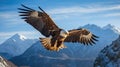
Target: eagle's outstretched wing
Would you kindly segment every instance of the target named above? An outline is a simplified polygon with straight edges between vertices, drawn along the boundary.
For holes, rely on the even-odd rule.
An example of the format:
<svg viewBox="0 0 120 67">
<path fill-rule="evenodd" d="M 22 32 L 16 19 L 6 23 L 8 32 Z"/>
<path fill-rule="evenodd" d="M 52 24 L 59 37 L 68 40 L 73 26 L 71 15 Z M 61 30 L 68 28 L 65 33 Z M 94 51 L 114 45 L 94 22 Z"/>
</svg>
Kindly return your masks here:
<svg viewBox="0 0 120 67">
<path fill-rule="evenodd" d="M 17 8 L 21 11 L 19 11 L 21 17 L 22 15 L 22 19 L 26 19 L 24 20 L 31 25 L 45 36 L 48 37 L 50 36 L 53 31 L 59 30 L 59 28 L 53 21 L 49 16 L 48 14 L 47 16 L 47 13 L 39 7 L 39 9 L 42 11 L 37 11 L 28 7 L 27 7 L 23 5 L 22 6 L 21 4 L 22 8 Z"/>
<path fill-rule="evenodd" d="M 95 38 L 99 38 L 98 37 L 87 30 L 85 29 L 73 29 L 75 30 L 70 30 L 69 33 L 70 34 L 66 37 L 65 42 L 74 42 L 72 43 L 77 42 L 79 42 L 85 45 L 89 45 L 90 43 L 90 45 L 95 44 L 95 41 L 99 41 Z"/>
</svg>

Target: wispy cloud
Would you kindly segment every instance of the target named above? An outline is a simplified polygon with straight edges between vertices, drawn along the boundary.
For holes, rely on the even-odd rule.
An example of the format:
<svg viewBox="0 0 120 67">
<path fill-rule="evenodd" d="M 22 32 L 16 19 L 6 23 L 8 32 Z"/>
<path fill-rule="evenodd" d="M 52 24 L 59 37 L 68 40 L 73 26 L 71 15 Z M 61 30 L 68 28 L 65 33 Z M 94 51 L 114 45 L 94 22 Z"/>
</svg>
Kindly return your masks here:
<svg viewBox="0 0 120 67">
<path fill-rule="evenodd" d="M 104 6 L 106 5 L 99 5 L 101 4 L 97 5 L 93 4 L 95 5 L 78 6 L 66 7 L 60 8 L 56 8 L 46 11 L 53 16 L 51 17 L 56 20 L 67 19 L 75 17 L 85 18 L 90 19 L 94 17 L 95 18 L 111 17 L 116 17 L 120 16 L 118 10 L 119 12 L 120 8 L 120 5 L 110 5 Z M 117 11 L 118 13 L 116 13 Z"/>
<path fill-rule="evenodd" d="M 110 14 L 105 14 L 104 17 L 116 17 L 120 16 L 120 13 L 114 13 Z"/>
<path fill-rule="evenodd" d="M 68 7 L 60 8 L 56 8 L 49 10 L 47 10 L 48 13 L 52 15 L 55 20 L 58 20 L 62 18 L 64 19 L 65 18 L 69 18 L 69 16 L 77 15 L 81 15 L 95 13 L 103 12 L 107 11 L 110 12 L 108 11 L 120 10 L 120 5 L 116 5 L 110 6 L 112 5 L 108 6 L 104 6 L 100 5 L 102 6 L 98 5 L 100 6 L 96 5 L 88 5 L 86 6 L 76 6 Z M 0 18 L 2 18 L 2 20 L 12 22 L 10 23 L 6 23 L 7 25 L 11 25 L 9 24 L 13 25 L 18 24 L 16 25 L 21 24 L 23 23 L 19 23 L 24 21 L 22 20 L 21 20 L 16 10 L 16 12 L 11 12 L 7 11 L 9 12 L 0 12 Z M 113 14 L 111 13 L 109 14 L 106 14 L 105 18 L 107 15 L 109 18 L 109 15 L 112 16 L 120 16 L 114 13 Z M 59 18 L 58 16 L 59 14 Z"/>
<path fill-rule="evenodd" d="M 17 13 L 13 11 L 9 12 L 10 11 L 4 12 L 5 11 L 1 12 L 0 13 L 0 18 L 8 19 L 14 17 L 18 17 L 18 14 Z"/>
<path fill-rule="evenodd" d="M 3 23 L 7 26 L 14 25 L 18 25 L 23 23 L 19 23 L 23 21 L 22 20 L 21 21 L 17 12 L 11 11 L 12 12 L 6 11 L 8 12 L 0 12 L 0 19 L 3 21 L 0 23 Z M 5 22 L 6 22 L 6 23 L 5 24 Z"/>
<path fill-rule="evenodd" d="M 78 6 L 72 7 L 58 8 L 47 11 L 51 14 L 62 14 L 75 13 L 91 13 L 100 12 L 112 10 L 120 10 L 120 5 L 113 5 L 115 6 L 111 6 L 103 7 L 105 6 L 98 7 L 94 6 L 82 7 Z"/>
</svg>

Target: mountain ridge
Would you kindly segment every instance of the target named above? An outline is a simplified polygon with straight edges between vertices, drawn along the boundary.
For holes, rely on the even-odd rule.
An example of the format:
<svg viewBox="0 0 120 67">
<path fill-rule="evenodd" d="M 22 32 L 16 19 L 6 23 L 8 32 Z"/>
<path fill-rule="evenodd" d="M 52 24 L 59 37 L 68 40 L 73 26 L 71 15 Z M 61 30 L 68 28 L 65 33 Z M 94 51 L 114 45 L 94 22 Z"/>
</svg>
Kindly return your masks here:
<svg viewBox="0 0 120 67">
<path fill-rule="evenodd" d="M 103 67 L 120 67 L 120 36 L 114 41 L 113 41 L 111 45 L 107 46 L 102 50 L 100 52 L 98 55 L 98 56 L 95 61 L 94 63 L 94 67 L 100 67 L 98 66 Z"/>
<path fill-rule="evenodd" d="M 36 39 L 28 39 L 24 36 L 19 34 L 16 34 L 14 35 L 10 38 L 8 39 L 0 45 L 0 53 L 7 53 L 11 55 L 12 57 L 17 56 L 23 53 L 24 53 L 24 51 L 28 49 L 31 45 L 37 41 Z M 7 57 L 6 56 L 6 58 L 7 58 Z"/>
<path fill-rule="evenodd" d="M 18 66 L 23 64 L 26 65 L 33 67 L 36 65 L 39 65 L 40 61 L 41 62 L 43 66 L 47 64 L 45 63 L 48 63 L 50 67 L 53 67 L 51 63 L 50 62 L 56 63 L 57 66 L 57 64 L 60 65 L 67 67 L 72 67 L 68 65 L 70 63 L 74 64 L 76 66 L 72 66 L 74 67 L 78 67 L 82 65 L 84 65 L 84 67 L 93 67 L 93 63 L 96 56 L 97 58 L 97 56 L 101 49 L 102 49 L 106 46 L 110 44 L 114 40 L 118 37 L 119 33 L 117 33 L 113 30 L 110 30 L 113 28 L 108 29 L 104 29 L 98 26 L 94 25 L 92 25 L 86 26 L 88 25 L 81 27 L 79 28 L 85 28 L 89 30 L 96 35 L 100 37 L 99 40 L 100 41 L 95 44 L 97 45 L 92 46 L 88 45 L 90 46 L 86 46 L 82 44 L 78 43 L 66 43 L 64 44 L 68 47 L 64 49 L 63 49 L 58 52 L 49 51 L 44 48 L 41 44 L 40 41 L 38 41 L 25 51 L 22 55 L 12 58 L 11 61 L 15 63 L 17 66 L 18 64 Z M 83 60 L 76 60 L 76 59 L 80 58 L 79 59 L 83 58 Z M 19 63 L 18 61 L 23 61 L 23 63 Z M 32 61 L 35 63 L 30 63 L 30 61 Z M 69 59 L 71 58 L 75 59 L 73 60 Z M 66 62 L 66 64 L 65 64 L 61 62 Z M 80 63 L 78 64 L 76 63 L 81 62 L 81 65 Z M 88 63 L 88 65 L 85 64 Z M 69 63 L 67 62 L 70 61 Z M 88 59 L 89 58 L 91 59 Z M 45 62 L 42 62 L 43 61 Z M 63 64 L 60 64 L 61 63 Z"/>
</svg>

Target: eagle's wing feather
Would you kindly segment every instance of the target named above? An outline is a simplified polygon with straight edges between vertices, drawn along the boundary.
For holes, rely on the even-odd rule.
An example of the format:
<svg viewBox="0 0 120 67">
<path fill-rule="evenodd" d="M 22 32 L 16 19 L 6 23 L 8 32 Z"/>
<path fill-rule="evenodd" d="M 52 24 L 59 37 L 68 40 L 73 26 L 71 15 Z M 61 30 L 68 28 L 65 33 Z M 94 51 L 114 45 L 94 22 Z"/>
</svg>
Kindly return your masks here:
<svg viewBox="0 0 120 67">
<path fill-rule="evenodd" d="M 66 37 L 65 42 L 74 42 L 72 43 L 77 42 L 79 42 L 85 45 L 91 44 L 89 45 L 95 44 L 95 41 L 99 41 L 95 38 L 99 38 L 98 37 L 87 30 L 85 29 L 74 29 L 76 30 L 71 30 L 69 31 L 69 35 Z"/>
<path fill-rule="evenodd" d="M 28 7 L 27 7 L 23 5 L 22 4 L 22 8 L 17 8 L 21 11 L 19 13 L 21 14 L 19 15 L 23 17 L 21 18 L 26 20 L 25 21 L 31 25 L 45 36 L 48 37 L 50 36 L 53 31 L 58 30 L 59 30 L 59 28 L 47 14 L 48 13 L 44 13 L 46 12 L 41 9 L 41 11 L 37 11 Z"/>
</svg>

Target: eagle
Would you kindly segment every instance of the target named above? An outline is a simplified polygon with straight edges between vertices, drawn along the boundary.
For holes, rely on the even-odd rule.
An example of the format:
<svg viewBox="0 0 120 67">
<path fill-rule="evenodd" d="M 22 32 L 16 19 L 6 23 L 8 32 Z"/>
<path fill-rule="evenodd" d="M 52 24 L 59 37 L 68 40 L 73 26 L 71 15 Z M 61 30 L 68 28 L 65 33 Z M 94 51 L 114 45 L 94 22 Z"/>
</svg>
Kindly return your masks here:
<svg viewBox="0 0 120 67">
<path fill-rule="evenodd" d="M 99 37 L 91 33 L 91 32 L 84 28 L 69 30 L 68 31 L 58 27 L 48 14 L 40 7 L 38 5 L 39 11 L 33 9 L 26 6 L 22 4 L 21 3 L 21 8 L 18 8 L 21 18 L 25 20 L 26 22 L 32 26 L 37 30 L 44 36 L 46 37 L 42 38 L 39 38 L 41 43 L 44 47 L 46 49 L 52 51 L 59 51 L 59 50 L 67 47 L 64 45 L 64 41 L 65 42 L 80 43 L 84 45 L 92 45 L 97 43 L 95 42 L 99 40 L 96 39 L 99 38 Z"/>
</svg>

